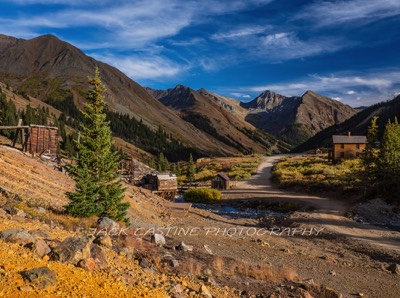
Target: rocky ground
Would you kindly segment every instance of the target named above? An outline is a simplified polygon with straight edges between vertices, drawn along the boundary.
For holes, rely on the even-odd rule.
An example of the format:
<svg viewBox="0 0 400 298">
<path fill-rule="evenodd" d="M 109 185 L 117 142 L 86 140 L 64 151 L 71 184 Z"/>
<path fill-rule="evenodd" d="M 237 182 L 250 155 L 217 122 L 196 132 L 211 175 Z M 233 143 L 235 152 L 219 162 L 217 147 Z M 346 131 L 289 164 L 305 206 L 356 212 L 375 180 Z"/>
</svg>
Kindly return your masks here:
<svg viewBox="0 0 400 298">
<path fill-rule="evenodd" d="M 96 297 L 100 296 L 133 297 L 338 297 L 398 297 L 400 252 L 399 247 L 399 233 L 386 228 L 363 224 L 345 216 L 352 213 L 352 206 L 344 201 L 284 192 L 274 187 L 267 181 L 272 160 L 268 159 L 259 169 L 259 175 L 224 193 L 221 208 L 234 212 L 236 216 L 208 211 L 201 208 L 192 208 L 186 215 L 145 190 L 129 186 L 126 196 L 132 207 L 129 211 L 131 226 L 115 225 L 106 220 L 98 224 L 97 219 L 77 220 L 58 213 L 67 200 L 64 191 L 73 189 L 73 183 L 67 176 L 15 150 L 0 146 L 0 232 L 0 297 Z M 266 211 L 273 208 L 274 214 Z M 107 229 L 109 237 L 104 235 Z"/>
</svg>

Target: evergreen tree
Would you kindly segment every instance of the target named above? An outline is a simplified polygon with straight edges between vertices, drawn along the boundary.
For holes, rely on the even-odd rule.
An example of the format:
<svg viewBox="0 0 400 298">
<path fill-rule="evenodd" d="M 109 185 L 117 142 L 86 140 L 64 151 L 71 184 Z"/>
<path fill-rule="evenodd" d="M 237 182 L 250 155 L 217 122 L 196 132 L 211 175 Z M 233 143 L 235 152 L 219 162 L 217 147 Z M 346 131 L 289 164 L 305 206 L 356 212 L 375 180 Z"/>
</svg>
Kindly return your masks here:
<svg viewBox="0 0 400 298">
<path fill-rule="evenodd" d="M 381 175 L 380 180 L 380 189 L 385 196 L 387 197 L 399 199 L 400 197 L 400 183 L 399 185 L 400 177 L 400 125 L 396 117 L 393 123 L 389 120 L 385 128 L 384 134 L 382 139 L 380 152 L 378 162 L 378 168 Z"/>
<path fill-rule="evenodd" d="M 110 123 L 106 120 L 104 96 L 105 87 L 102 85 L 98 68 L 96 68 L 94 77 L 89 79 L 90 89 L 87 96 L 88 101 L 83 112 L 84 121 L 81 125 L 82 132 L 80 142 L 76 144 L 78 152 L 78 156 L 74 164 L 70 164 L 68 168 L 69 172 L 76 182 L 76 187 L 75 192 L 68 193 L 70 203 L 66 206 L 66 210 L 69 214 L 80 217 L 93 216 L 93 215 L 110 217 L 115 220 L 122 220 L 126 215 L 126 211 L 129 206 L 129 203 L 122 203 L 124 189 L 116 171 L 118 164 L 118 151 L 112 151 L 112 141 L 110 127 Z"/>
<path fill-rule="evenodd" d="M 369 188 L 373 188 L 377 180 L 378 172 L 377 165 L 379 154 L 379 144 L 378 139 L 379 127 L 377 123 L 378 116 L 374 116 L 368 129 L 367 136 L 367 144 L 362 157 L 363 165 L 364 163 L 366 173 L 365 174 L 365 185 Z"/>
<path fill-rule="evenodd" d="M 169 171 L 170 168 L 168 159 L 166 158 L 162 152 L 159 155 L 157 164 L 157 168 L 158 172 L 164 172 Z"/>
<path fill-rule="evenodd" d="M 187 180 L 190 182 L 193 182 L 195 179 L 196 167 L 194 163 L 192 154 L 190 154 L 189 160 L 186 173 Z"/>
</svg>

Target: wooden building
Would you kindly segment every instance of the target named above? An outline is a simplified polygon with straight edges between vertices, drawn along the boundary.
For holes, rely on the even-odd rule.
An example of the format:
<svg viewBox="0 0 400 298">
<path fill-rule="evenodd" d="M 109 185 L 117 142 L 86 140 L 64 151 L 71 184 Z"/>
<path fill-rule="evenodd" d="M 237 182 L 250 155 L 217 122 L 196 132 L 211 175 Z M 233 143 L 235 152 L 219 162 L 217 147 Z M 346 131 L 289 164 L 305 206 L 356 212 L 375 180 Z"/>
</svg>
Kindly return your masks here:
<svg viewBox="0 0 400 298">
<path fill-rule="evenodd" d="M 212 179 L 211 184 L 212 188 L 216 189 L 225 190 L 229 188 L 230 184 L 230 179 L 224 172 L 220 172 Z"/>
<path fill-rule="evenodd" d="M 144 188 L 151 190 L 166 199 L 174 200 L 178 187 L 177 178 L 175 174 L 164 173 L 160 174 L 149 174 L 144 177 Z"/>
<path fill-rule="evenodd" d="M 349 132 L 348 135 L 333 135 L 332 138 L 333 147 L 332 150 L 332 161 L 337 162 L 343 159 L 352 159 L 360 156 L 363 152 L 367 143 L 367 136 L 352 136 Z"/>
<path fill-rule="evenodd" d="M 26 151 L 32 154 L 44 154 L 42 153 L 51 154 L 57 154 L 57 145 L 58 141 L 57 136 L 58 128 L 56 127 L 45 126 L 35 125 L 30 125 L 27 131 L 28 131 L 27 136 L 25 142 L 25 151 Z"/>
<path fill-rule="evenodd" d="M 56 154 L 57 150 L 58 138 L 58 128 L 56 127 L 37 125 L 22 126 L 22 120 L 20 119 L 18 126 L 0 126 L 0 130 L 16 130 L 17 133 L 13 142 L 14 147 L 20 134 L 21 138 L 22 148 L 23 152 L 28 152 L 33 155 L 51 154 L 50 155 Z"/>
</svg>

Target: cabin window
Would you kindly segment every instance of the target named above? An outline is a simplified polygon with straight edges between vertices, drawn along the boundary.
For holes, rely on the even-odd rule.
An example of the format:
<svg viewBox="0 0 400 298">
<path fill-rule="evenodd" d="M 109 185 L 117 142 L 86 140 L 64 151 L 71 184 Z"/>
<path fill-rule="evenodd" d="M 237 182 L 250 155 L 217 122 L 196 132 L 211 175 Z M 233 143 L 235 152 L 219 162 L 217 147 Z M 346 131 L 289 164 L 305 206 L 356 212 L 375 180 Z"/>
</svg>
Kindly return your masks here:
<svg viewBox="0 0 400 298">
<path fill-rule="evenodd" d="M 340 156 L 342 157 L 340 158 L 344 158 L 345 156 L 344 152 L 341 152 Z"/>
<path fill-rule="evenodd" d="M 360 149 L 360 144 L 356 144 L 356 148 L 359 149 Z"/>
<path fill-rule="evenodd" d="M 344 144 L 341 144 L 341 149 L 344 149 Z"/>
</svg>

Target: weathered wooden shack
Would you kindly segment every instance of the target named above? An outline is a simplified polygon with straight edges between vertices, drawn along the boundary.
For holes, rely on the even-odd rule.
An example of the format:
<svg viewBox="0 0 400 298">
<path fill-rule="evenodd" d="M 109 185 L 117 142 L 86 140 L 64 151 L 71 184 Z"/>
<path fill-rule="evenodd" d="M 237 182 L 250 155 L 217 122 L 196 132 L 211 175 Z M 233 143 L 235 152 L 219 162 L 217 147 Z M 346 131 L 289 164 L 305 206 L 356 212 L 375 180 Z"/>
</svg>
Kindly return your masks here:
<svg viewBox="0 0 400 298">
<path fill-rule="evenodd" d="M 13 147 L 16 144 L 18 136 L 21 135 L 22 150 L 25 152 L 29 152 L 33 155 L 49 154 L 51 155 L 56 154 L 57 150 L 58 138 L 58 128 L 49 126 L 35 125 L 23 126 L 21 125 L 22 121 L 20 120 L 19 126 L 0 126 L 0 130 L 16 130 L 16 136 L 13 142 Z"/>
<path fill-rule="evenodd" d="M 332 150 L 331 158 L 333 162 L 337 162 L 343 159 L 352 159 L 360 156 L 363 152 L 367 143 L 367 136 L 352 136 L 349 132 L 348 135 L 333 135 L 332 138 L 333 147 Z"/>
<path fill-rule="evenodd" d="M 178 185 L 177 178 L 175 174 L 165 173 L 159 174 L 149 174 L 144 177 L 144 187 L 156 193 L 166 199 L 173 200 L 176 194 Z"/>
<path fill-rule="evenodd" d="M 224 172 L 220 172 L 212 179 L 211 184 L 212 188 L 223 190 L 225 190 L 229 188 L 230 186 L 230 179 Z"/>
<path fill-rule="evenodd" d="M 32 154 L 44 154 L 42 153 L 51 154 L 56 154 L 57 150 L 57 145 L 58 141 L 57 136 L 58 128 L 56 127 L 36 125 L 30 125 L 27 131 L 28 131 L 27 136 L 25 142 L 25 151 L 26 151 Z"/>
</svg>

